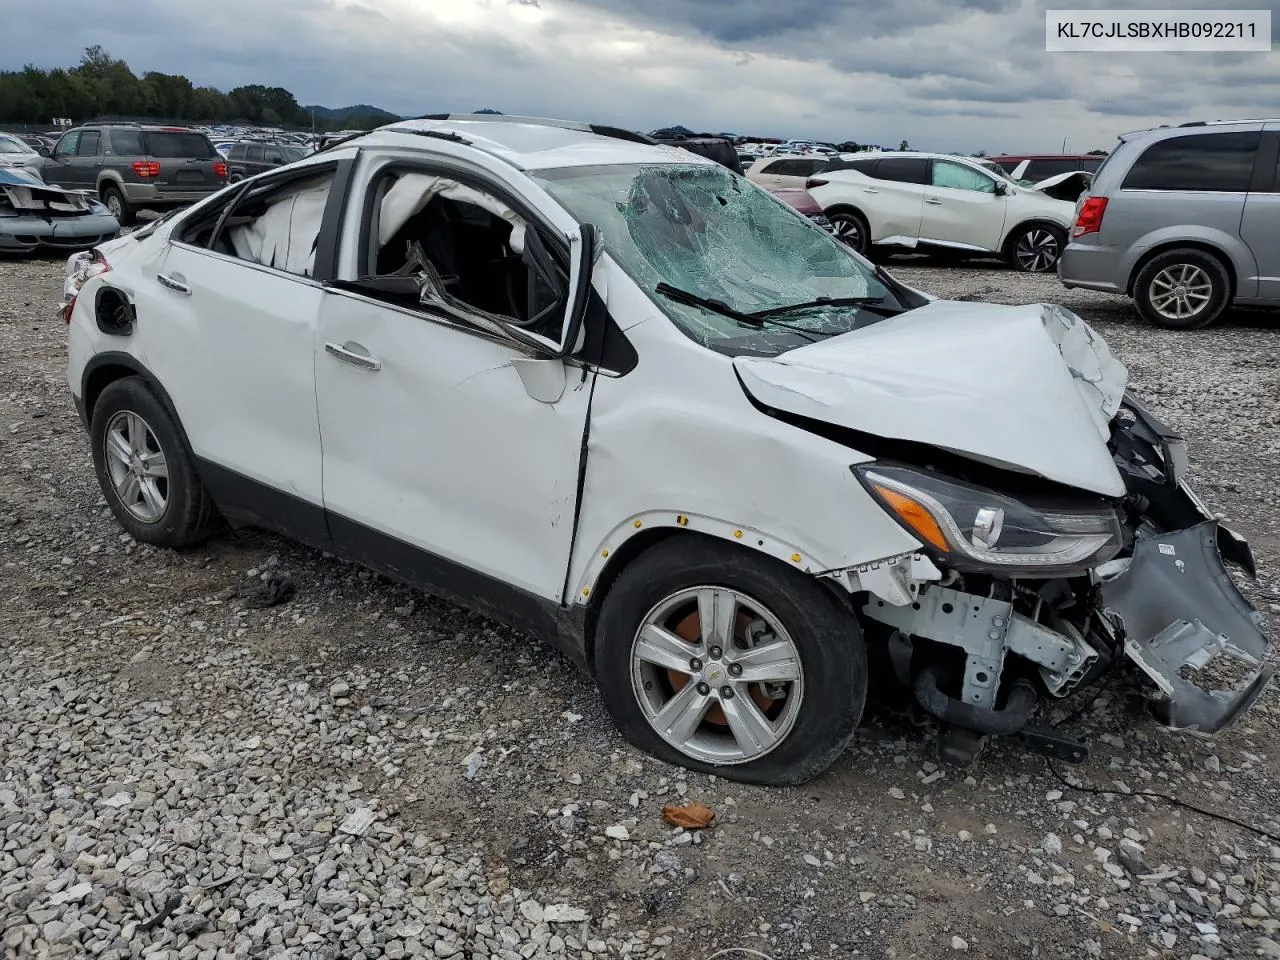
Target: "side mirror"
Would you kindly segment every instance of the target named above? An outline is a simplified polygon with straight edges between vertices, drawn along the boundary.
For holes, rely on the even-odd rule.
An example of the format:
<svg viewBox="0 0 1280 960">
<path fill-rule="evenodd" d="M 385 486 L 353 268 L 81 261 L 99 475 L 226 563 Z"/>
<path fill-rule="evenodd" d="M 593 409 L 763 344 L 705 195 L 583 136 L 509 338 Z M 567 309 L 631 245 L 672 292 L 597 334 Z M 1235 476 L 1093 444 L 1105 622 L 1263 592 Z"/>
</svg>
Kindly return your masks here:
<svg viewBox="0 0 1280 960">
<path fill-rule="evenodd" d="M 278 158 L 272 161 L 274 165 L 283 165 L 285 160 L 281 159 Z"/>
<path fill-rule="evenodd" d="M 1003 182 L 997 181 L 995 185 L 995 193 L 999 196 L 1007 196 L 1010 192 L 1009 185 Z"/>
<path fill-rule="evenodd" d="M 51 152 L 49 148 L 45 146 L 41 146 L 37 148 L 37 152 L 40 156 L 44 158 L 48 158 L 51 156 Z"/>
</svg>

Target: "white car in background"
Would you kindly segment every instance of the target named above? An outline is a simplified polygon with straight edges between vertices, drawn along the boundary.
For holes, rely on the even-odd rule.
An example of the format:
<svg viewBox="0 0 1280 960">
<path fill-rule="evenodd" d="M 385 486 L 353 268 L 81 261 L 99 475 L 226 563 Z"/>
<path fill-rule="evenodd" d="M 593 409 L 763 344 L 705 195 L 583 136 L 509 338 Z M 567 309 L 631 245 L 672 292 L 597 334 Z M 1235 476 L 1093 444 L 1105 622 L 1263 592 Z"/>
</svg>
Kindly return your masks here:
<svg viewBox="0 0 1280 960">
<path fill-rule="evenodd" d="M 830 161 L 808 188 L 823 207 L 839 237 L 860 253 L 867 254 L 873 246 L 948 250 L 963 254 L 1002 256 L 1016 269 L 1028 272 L 1052 271 L 1062 253 L 1074 215 L 1074 204 L 1043 192 L 1060 178 L 1052 178 L 1031 188 L 1016 183 L 994 165 L 973 158 L 913 152 L 886 152 Z"/>
<path fill-rule="evenodd" d="M 830 163 L 830 158 L 822 155 L 788 155 L 779 154 L 757 160 L 744 172 L 747 179 L 758 185 L 770 190 L 783 188 L 804 189 L 810 178 L 818 171 L 826 167 Z"/>
</svg>

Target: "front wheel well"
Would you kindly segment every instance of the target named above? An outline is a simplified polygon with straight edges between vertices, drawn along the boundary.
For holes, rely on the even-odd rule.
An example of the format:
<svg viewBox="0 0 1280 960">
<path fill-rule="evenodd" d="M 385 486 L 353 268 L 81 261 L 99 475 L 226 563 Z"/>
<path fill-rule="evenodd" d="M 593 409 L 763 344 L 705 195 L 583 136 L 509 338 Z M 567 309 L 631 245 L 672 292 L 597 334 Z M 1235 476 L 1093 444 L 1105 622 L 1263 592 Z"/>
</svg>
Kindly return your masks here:
<svg viewBox="0 0 1280 960">
<path fill-rule="evenodd" d="M 858 208 L 852 204 L 840 202 L 824 209 L 824 213 L 829 217 L 833 215 L 842 213 L 855 215 L 866 221 L 866 215 Z"/>
<path fill-rule="evenodd" d="M 1064 239 L 1069 240 L 1067 227 L 1048 219 L 1040 218 L 1032 218 L 1027 220 L 1020 222 L 1008 231 L 1001 247 L 1002 252 L 1007 255 L 1014 240 L 1021 232 L 1033 226 L 1038 226 L 1052 228 L 1064 234 Z"/>
<path fill-rule="evenodd" d="M 1157 256 L 1176 249 L 1191 249 L 1213 257 L 1223 266 L 1229 281 L 1228 304 L 1234 299 L 1237 283 L 1237 279 L 1233 262 L 1220 248 L 1207 242 L 1192 240 L 1188 241 L 1181 240 L 1166 242 L 1150 249 L 1136 262 L 1131 270 L 1126 283 L 1126 295 L 1133 296 L 1136 280 L 1144 267 Z"/>
</svg>

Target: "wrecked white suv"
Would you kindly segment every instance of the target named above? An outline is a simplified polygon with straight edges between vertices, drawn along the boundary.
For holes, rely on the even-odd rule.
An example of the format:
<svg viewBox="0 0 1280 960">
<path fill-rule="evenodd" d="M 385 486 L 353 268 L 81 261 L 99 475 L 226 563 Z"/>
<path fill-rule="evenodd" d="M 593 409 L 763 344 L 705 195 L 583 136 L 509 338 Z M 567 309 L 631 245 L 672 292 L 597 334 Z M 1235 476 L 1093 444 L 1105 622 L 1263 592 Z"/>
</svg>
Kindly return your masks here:
<svg viewBox="0 0 1280 960">
<path fill-rule="evenodd" d="M 554 644 L 593 674 L 620 729 L 637 745 L 672 762 L 748 782 L 795 783 L 821 772 L 843 751 L 862 715 L 873 649 L 949 732 L 1023 735 L 1045 750 L 1062 744 L 1028 725 L 1038 701 L 1068 696 L 1126 661 L 1146 675 L 1161 722 L 1213 732 L 1254 702 L 1270 677 L 1259 620 L 1223 566 L 1254 572 L 1248 546 L 1211 517 L 1186 484 L 1184 444 L 1126 393 L 1126 370 L 1082 321 L 1058 307 L 939 302 L 901 285 L 767 193 L 712 162 L 612 129 L 520 118 L 444 117 L 401 122 L 240 184 L 68 264 L 69 385 L 87 427 L 101 488 L 120 523 L 138 540 L 177 547 L 206 537 L 217 517 L 272 529 L 462 603 Z"/>
</svg>

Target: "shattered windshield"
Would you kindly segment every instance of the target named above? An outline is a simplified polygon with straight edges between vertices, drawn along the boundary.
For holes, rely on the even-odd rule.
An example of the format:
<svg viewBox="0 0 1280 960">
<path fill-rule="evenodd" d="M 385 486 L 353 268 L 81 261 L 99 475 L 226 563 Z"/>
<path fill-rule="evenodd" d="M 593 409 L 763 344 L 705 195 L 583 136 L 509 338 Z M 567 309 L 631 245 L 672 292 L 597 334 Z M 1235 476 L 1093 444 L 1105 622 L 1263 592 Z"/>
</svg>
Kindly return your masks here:
<svg viewBox="0 0 1280 960">
<path fill-rule="evenodd" d="M 849 253 L 839 242 L 763 190 L 716 164 L 612 165 L 542 171 L 536 174 L 547 190 L 579 220 L 597 225 L 608 253 L 690 337 L 719 352 L 774 355 L 815 340 L 856 329 L 907 309 L 873 269 Z"/>
</svg>

